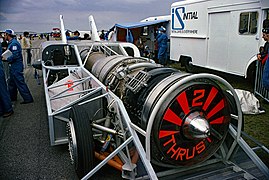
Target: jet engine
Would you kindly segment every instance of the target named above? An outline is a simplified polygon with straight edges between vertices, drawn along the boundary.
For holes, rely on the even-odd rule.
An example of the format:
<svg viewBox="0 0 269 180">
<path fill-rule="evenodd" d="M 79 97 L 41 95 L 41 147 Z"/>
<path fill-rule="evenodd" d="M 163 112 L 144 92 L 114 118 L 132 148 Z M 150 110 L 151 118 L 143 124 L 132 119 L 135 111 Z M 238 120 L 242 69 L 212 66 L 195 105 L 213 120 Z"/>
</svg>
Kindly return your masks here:
<svg viewBox="0 0 269 180">
<path fill-rule="evenodd" d="M 212 156 L 218 149 L 224 140 L 226 136 L 231 119 L 229 103 L 225 93 L 217 83 L 209 78 L 190 78 L 191 74 L 181 72 L 176 69 L 162 66 L 149 59 L 117 55 L 107 56 L 99 52 L 88 54 L 85 52 L 81 54 L 82 60 L 86 61 L 85 67 L 122 100 L 129 115 L 132 122 L 142 129 L 146 131 L 146 136 L 150 136 L 150 142 L 146 142 L 140 137 L 150 150 L 151 161 L 156 164 L 164 167 L 171 166 L 190 166 L 204 161 Z"/>
</svg>

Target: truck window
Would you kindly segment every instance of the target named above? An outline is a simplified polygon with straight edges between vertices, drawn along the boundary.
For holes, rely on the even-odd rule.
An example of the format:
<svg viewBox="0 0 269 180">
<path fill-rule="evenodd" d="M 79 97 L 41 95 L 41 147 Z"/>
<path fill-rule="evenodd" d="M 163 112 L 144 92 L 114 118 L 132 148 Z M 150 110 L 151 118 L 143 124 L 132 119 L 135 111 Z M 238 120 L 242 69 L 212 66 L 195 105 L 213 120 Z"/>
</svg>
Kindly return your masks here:
<svg viewBox="0 0 269 180">
<path fill-rule="evenodd" d="M 245 12 L 240 14 L 239 31 L 240 35 L 244 35 L 255 34 L 257 33 L 257 26 L 258 16 L 258 12 Z"/>
</svg>

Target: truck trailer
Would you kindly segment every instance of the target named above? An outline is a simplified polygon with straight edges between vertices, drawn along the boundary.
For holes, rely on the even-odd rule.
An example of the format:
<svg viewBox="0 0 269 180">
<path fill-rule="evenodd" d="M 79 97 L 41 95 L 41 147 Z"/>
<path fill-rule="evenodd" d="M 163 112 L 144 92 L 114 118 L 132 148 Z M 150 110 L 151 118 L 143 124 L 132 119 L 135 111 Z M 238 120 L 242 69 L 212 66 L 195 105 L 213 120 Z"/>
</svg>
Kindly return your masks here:
<svg viewBox="0 0 269 180">
<path fill-rule="evenodd" d="M 185 66 L 187 71 L 192 71 L 194 66 L 198 66 L 245 77 L 254 77 L 255 68 L 257 59 L 257 55 L 259 52 L 259 47 L 264 45 L 264 41 L 262 37 L 262 29 L 267 28 L 264 21 L 268 21 L 269 15 L 269 1 L 265 0 L 189 0 L 176 2 L 171 5 L 171 39 L 170 59 L 176 61 L 180 61 L 182 66 Z"/>
</svg>

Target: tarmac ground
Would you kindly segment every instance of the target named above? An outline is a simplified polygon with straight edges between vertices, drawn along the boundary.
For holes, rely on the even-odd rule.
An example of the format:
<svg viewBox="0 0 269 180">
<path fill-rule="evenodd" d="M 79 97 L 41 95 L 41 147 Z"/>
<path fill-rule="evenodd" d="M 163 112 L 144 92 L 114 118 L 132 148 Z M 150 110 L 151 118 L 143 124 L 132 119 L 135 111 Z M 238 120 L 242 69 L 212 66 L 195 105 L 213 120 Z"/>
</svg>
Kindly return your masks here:
<svg viewBox="0 0 269 180">
<path fill-rule="evenodd" d="M 48 122 L 47 112 L 42 77 L 40 77 L 40 85 L 34 76 L 34 68 L 28 66 L 24 72 L 26 82 L 34 98 L 34 102 L 29 104 L 20 104 L 22 99 L 19 95 L 17 101 L 13 102 L 14 114 L 7 118 L 0 117 L 0 180 L 12 180 L 16 179 L 21 180 L 35 180 L 39 179 L 60 180 L 74 180 L 78 179 L 74 167 L 71 163 L 67 144 L 54 146 L 50 145 Z M 98 171 L 94 177 L 94 179 L 120 179 L 120 173 L 109 166 L 105 166 Z M 39 71 L 39 75 L 41 76 L 41 71 Z"/>
<path fill-rule="evenodd" d="M 11 117 L 5 118 L 0 117 L 0 142 L 1 146 L 0 151 L 0 179 L 62 179 L 78 179 L 75 172 L 73 165 L 70 163 L 67 145 L 55 146 L 50 146 L 49 134 L 45 100 L 43 86 L 37 84 L 37 82 L 34 78 L 34 69 L 30 67 L 25 70 L 25 78 L 34 99 L 34 103 L 28 104 L 19 104 L 22 101 L 21 96 L 14 104 L 14 113 Z"/>
</svg>

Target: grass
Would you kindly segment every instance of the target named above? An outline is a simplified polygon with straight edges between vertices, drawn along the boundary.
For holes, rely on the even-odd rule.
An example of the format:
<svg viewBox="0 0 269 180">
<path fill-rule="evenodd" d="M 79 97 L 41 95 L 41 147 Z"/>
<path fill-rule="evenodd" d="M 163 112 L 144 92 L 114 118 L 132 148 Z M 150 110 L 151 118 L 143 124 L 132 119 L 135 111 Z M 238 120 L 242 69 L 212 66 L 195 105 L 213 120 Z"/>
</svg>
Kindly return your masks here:
<svg viewBox="0 0 269 180">
<path fill-rule="evenodd" d="M 268 133 L 269 129 L 269 103 L 259 97 L 256 97 L 259 99 L 260 105 L 265 111 L 266 112 L 261 114 L 255 115 L 244 115 L 244 132 L 253 137 L 259 142 L 264 145 L 268 150 L 269 148 L 269 137 Z M 235 89 L 240 89 L 252 92 L 253 94 L 254 90 L 254 85 L 248 81 L 243 77 L 232 75 L 226 73 L 220 72 L 215 71 L 202 68 L 195 68 L 193 73 L 210 73 L 215 74 L 221 77 L 231 84 L 234 88 Z M 264 161 L 267 165 L 268 167 L 269 165 L 269 158 L 268 154 L 265 153 L 260 150 L 256 152 Z M 172 63 L 174 64 L 169 64 L 170 67 L 176 68 L 182 71 L 186 70 L 178 64 L 176 63 Z M 251 141 L 247 140 L 246 140 L 248 144 L 252 147 L 256 147 L 256 144 Z"/>
</svg>

